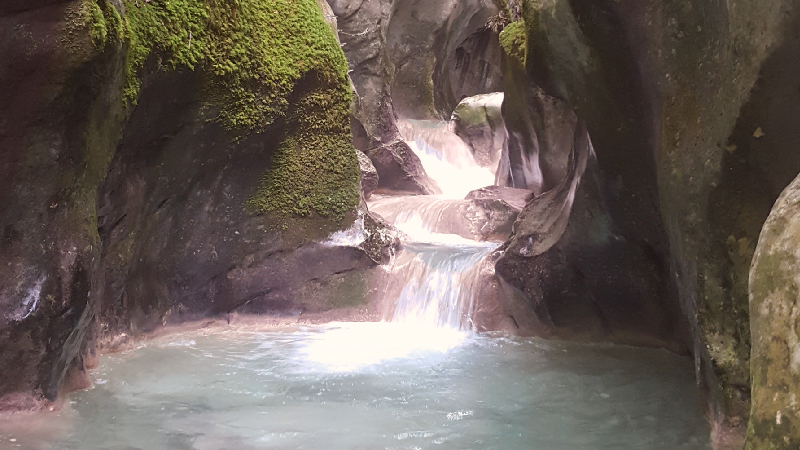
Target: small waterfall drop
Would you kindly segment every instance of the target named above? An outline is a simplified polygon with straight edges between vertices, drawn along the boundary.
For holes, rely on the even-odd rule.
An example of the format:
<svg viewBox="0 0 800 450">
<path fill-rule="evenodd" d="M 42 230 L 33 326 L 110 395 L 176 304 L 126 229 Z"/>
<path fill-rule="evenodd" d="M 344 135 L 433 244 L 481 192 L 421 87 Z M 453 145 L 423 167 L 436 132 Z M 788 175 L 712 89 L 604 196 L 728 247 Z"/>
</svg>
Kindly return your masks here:
<svg viewBox="0 0 800 450">
<path fill-rule="evenodd" d="M 477 163 L 469 146 L 457 135 L 451 130 L 448 122 L 413 120 L 399 122 L 399 128 L 402 136 L 419 158 L 428 175 L 436 181 L 442 191 L 442 197 L 450 199 L 463 199 L 470 191 L 494 184 L 495 174 L 492 168 L 483 167 Z"/>
<path fill-rule="evenodd" d="M 471 191 L 494 184 L 495 176 L 491 168 L 481 167 L 475 160 L 469 147 L 444 122 L 424 121 L 403 121 L 400 125 L 401 133 L 421 161 L 428 175 L 438 183 L 444 194 L 420 196 L 374 196 L 369 203 L 370 210 L 379 214 L 395 225 L 404 235 L 404 249 L 393 262 L 387 286 L 384 319 L 391 322 L 428 328 L 447 328 L 457 330 L 467 330 L 472 328 L 471 316 L 476 304 L 479 288 L 481 263 L 498 246 L 499 242 L 480 242 L 470 232 L 471 223 L 464 213 L 465 196 Z"/>
</svg>

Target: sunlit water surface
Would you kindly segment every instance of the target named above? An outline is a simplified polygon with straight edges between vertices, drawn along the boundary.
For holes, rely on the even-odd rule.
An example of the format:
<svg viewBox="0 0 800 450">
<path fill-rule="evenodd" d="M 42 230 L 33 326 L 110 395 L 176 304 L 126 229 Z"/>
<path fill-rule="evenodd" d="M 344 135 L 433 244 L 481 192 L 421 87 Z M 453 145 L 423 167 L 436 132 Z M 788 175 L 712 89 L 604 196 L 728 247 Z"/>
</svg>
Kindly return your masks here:
<svg viewBox="0 0 800 450">
<path fill-rule="evenodd" d="M 449 329 L 409 329 L 409 325 L 386 323 L 331 324 L 287 331 L 225 331 L 185 333 L 149 341 L 132 351 L 102 357 L 100 368 L 93 372 L 95 387 L 72 395 L 61 413 L 0 423 L 0 449 L 143 449 L 245 450 L 250 449 L 486 449 L 653 450 L 708 449 L 709 429 L 700 411 L 691 362 L 663 351 L 600 345 L 588 346 L 528 339 L 477 336 Z"/>
</svg>

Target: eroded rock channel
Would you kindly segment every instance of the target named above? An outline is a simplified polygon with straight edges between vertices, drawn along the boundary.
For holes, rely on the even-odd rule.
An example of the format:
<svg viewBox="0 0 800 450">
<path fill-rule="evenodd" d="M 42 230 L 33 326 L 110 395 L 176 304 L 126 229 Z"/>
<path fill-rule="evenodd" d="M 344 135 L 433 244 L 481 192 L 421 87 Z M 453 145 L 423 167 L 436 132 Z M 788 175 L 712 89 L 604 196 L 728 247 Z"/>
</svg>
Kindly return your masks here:
<svg viewBox="0 0 800 450">
<path fill-rule="evenodd" d="M 0 448 L 373 448 L 798 449 L 800 356 L 797 177 L 800 167 L 800 7 L 795 0 L 663 1 L 406 0 L 43 0 L 0 4 L 0 385 Z"/>
</svg>

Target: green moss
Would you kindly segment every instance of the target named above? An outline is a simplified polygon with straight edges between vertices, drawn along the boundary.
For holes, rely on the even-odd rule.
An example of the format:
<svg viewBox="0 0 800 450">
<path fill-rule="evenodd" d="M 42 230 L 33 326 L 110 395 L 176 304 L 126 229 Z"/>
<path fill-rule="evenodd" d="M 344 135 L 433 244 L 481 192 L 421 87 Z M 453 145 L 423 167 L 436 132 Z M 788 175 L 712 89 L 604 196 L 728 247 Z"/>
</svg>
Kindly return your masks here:
<svg viewBox="0 0 800 450">
<path fill-rule="evenodd" d="M 162 64 L 171 69 L 182 67 L 193 69 L 200 67 L 209 75 L 206 88 L 207 100 L 219 113 L 219 121 L 230 129 L 260 130 L 284 115 L 288 105 L 286 99 L 296 83 L 304 74 L 313 71 L 332 81 L 346 85 L 347 64 L 340 47 L 323 17 L 315 0 L 243 0 L 224 2 L 217 0 L 123 0 L 125 15 L 121 18 L 107 0 L 87 0 L 90 34 L 95 45 L 104 45 L 110 31 L 109 20 L 119 21 L 118 34 L 128 45 L 126 100 L 135 103 L 141 83 L 139 74 L 145 62 L 153 55 L 158 55 Z"/>
<path fill-rule="evenodd" d="M 480 125 L 488 122 L 487 113 L 486 109 L 483 105 L 477 106 L 473 104 L 465 103 L 459 103 L 453 113 L 453 117 L 457 119 L 460 126 L 472 127 Z"/>
<path fill-rule="evenodd" d="M 340 219 L 349 211 L 353 210 L 359 201 L 359 170 L 349 126 L 349 111 L 351 96 L 349 89 L 339 84 L 328 85 L 324 76 L 312 74 L 302 83 L 311 85 L 298 88 L 297 98 L 292 98 L 292 105 L 286 119 L 286 136 L 273 159 L 272 167 L 263 178 L 259 189 L 249 202 L 249 206 L 257 212 L 271 212 L 308 216 L 315 212 L 325 217 Z"/>
<path fill-rule="evenodd" d="M 107 34 L 106 22 L 102 11 L 97 3 L 91 2 L 93 3 L 87 3 L 90 26 L 89 33 L 93 43 L 96 45 L 105 45 Z"/>
<path fill-rule="evenodd" d="M 499 35 L 500 43 L 505 53 L 509 56 L 517 60 L 524 66 L 526 57 L 527 46 L 526 29 L 524 19 L 508 24 Z"/>
<path fill-rule="evenodd" d="M 261 131 L 277 121 L 284 125 L 285 137 L 273 158 L 271 169 L 264 177 L 258 190 L 248 203 L 255 213 L 270 212 L 308 216 L 314 212 L 322 216 L 339 219 L 358 203 L 359 172 L 349 127 L 349 110 L 351 99 L 345 57 L 329 25 L 325 22 L 316 0 L 239 0 L 233 1 L 205 0 L 122 0 L 124 13 L 121 17 L 107 0 L 85 0 L 81 16 L 87 25 L 94 46 L 102 46 L 114 36 L 127 45 L 125 100 L 135 104 L 141 85 L 140 73 L 146 62 L 154 57 L 163 69 L 201 69 L 206 77 L 203 100 L 215 112 L 220 123 L 240 136 L 250 131 Z M 302 94 L 295 92 L 301 79 L 308 83 Z"/>
<path fill-rule="evenodd" d="M 115 8 L 106 0 L 84 0 L 68 7 L 66 11 L 66 23 L 65 32 L 62 41 L 69 52 L 77 54 L 83 53 L 87 50 L 82 44 L 81 36 L 88 36 L 90 42 L 94 49 L 102 49 L 109 41 L 109 36 L 119 39 L 122 37 L 121 19 Z"/>
</svg>

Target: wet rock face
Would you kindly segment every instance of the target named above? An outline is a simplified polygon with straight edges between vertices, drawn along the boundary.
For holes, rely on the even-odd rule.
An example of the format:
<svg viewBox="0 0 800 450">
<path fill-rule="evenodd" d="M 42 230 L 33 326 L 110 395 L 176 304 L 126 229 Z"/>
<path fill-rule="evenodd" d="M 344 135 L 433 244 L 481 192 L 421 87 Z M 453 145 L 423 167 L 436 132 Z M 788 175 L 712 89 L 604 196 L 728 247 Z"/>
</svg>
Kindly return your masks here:
<svg viewBox="0 0 800 450">
<path fill-rule="evenodd" d="M 437 2 L 421 0 L 405 0 L 392 3 L 392 10 L 386 28 L 386 54 L 393 67 L 390 90 L 396 110 L 401 117 L 411 119 L 430 119 L 447 117 L 460 100 L 455 95 L 472 95 L 494 91 L 499 84 L 496 78 L 463 77 L 461 70 L 480 68 L 472 67 L 462 58 L 459 67 L 449 67 L 450 62 L 459 64 L 458 58 L 452 59 L 459 47 L 463 53 L 470 44 L 465 42 L 477 31 L 483 29 L 489 17 L 498 12 L 494 2 L 487 0 L 448 0 Z M 492 59 L 491 55 L 486 55 L 494 42 L 487 39 L 484 48 L 471 49 L 479 59 Z M 464 80 L 476 83 L 476 85 L 459 84 L 445 88 L 450 83 L 451 75 L 457 77 L 462 76 Z M 495 46 L 495 58 L 500 55 Z"/>
<path fill-rule="evenodd" d="M 372 193 L 374 191 L 378 188 L 379 182 L 379 177 L 376 169 L 369 157 L 359 150 L 356 150 L 358 158 L 361 178 L 361 189 L 364 197 L 368 199 Z"/>
<path fill-rule="evenodd" d="M 397 126 L 397 119 L 390 93 L 390 86 L 386 79 L 387 67 L 385 44 L 385 27 L 379 24 L 387 23 L 391 10 L 391 2 L 372 0 L 366 1 L 334 0 L 329 3 L 337 19 L 342 47 L 346 54 L 355 91 L 351 128 L 353 132 L 355 147 L 367 155 L 376 169 L 380 188 L 405 192 L 424 194 L 436 192 L 435 184 L 426 174 L 418 158 L 400 138 Z"/>
<path fill-rule="evenodd" d="M 227 129 L 216 119 L 203 90 L 206 74 L 185 69 L 155 70 L 156 64 L 145 64 L 136 108 L 126 108 L 122 93 L 126 85 L 126 46 L 110 37 L 102 47 L 93 42 L 86 25 L 76 19 L 81 2 L 67 2 L 0 16 L 0 82 L 19 88 L 0 91 L 0 227 L 0 411 L 43 408 L 65 390 L 81 387 L 97 346 L 123 333 L 130 336 L 171 323 L 234 312 L 285 314 L 322 311 L 363 302 L 368 285 L 364 272 L 383 260 L 395 241 L 381 237 L 382 223 L 371 221 L 368 246 L 328 244 L 329 233 L 351 226 L 358 213 L 355 209 L 341 220 L 319 216 L 299 217 L 255 214 L 249 203 L 273 165 L 280 141 L 297 136 L 289 123 L 275 123 L 253 132 Z M 319 90 L 331 94 L 316 76 L 298 80 L 288 100 L 287 117 L 330 117 L 330 111 L 316 111 L 303 101 Z M 340 138 L 348 124 L 323 122 L 328 128 L 314 136 Z M 346 110 L 349 97 L 340 105 Z"/>
<path fill-rule="evenodd" d="M 796 402 L 800 391 L 800 312 L 800 176 L 786 188 L 776 203 L 761 232 L 750 272 L 750 307 L 752 342 L 753 398 L 750 422 L 747 433 L 746 449 L 800 448 L 800 405 Z"/>
<path fill-rule="evenodd" d="M 436 192 L 434 184 L 425 173 L 416 157 L 400 139 L 397 123 L 398 117 L 416 119 L 446 118 L 464 96 L 497 91 L 499 87 L 499 69 L 495 62 L 499 60 L 499 48 L 496 37 L 483 28 L 486 20 L 498 10 L 492 1 L 482 0 L 431 2 L 416 0 L 389 1 L 385 0 L 333 0 L 329 3 L 337 17 L 342 47 L 346 54 L 355 91 L 352 125 L 356 148 L 368 155 L 377 169 L 382 189 L 419 193 Z"/>
<path fill-rule="evenodd" d="M 549 191 L 566 176 L 569 151 L 572 148 L 577 118 L 571 107 L 564 102 L 546 94 L 535 86 L 513 58 L 506 57 L 503 64 L 506 69 L 506 91 L 509 101 L 503 103 L 503 114 L 507 136 L 504 142 L 496 178 L 499 185 L 532 190 L 538 194 Z"/>
<path fill-rule="evenodd" d="M 504 76 L 504 89 L 506 101 L 502 103 L 502 114 L 506 130 L 506 136 L 495 181 L 499 185 L 532 190 L 538 194 L 548 191 L 560 182 L 567 173 L 567 167 L 578 119 L 568 103 L 545 93 L 531 78 L 525 69 L 525 33 L 524 22 L 520 21 L 509 25 L 501 34 L 504 43 L 502 61 Z"/>
<path fill-rule="evenodd" d="M 522 64 L 525 58 L 512 48 L 504 49 L 503 59 L 505 94 L 502 110 L 507 136 L 497 173 L 497 184 L 528 189 L 537 195 L 522 210 L 514 226 L 514 231 L 495 267 L 505 293 L 503 308 L 512 319 L 517 333 L 591 341 L 612 341 L 630 344 L 663 346 L 686 354 L 687 328 L 679 307 L 670 294 L 668 266 L 657 258 L 666 250 L 657 246 L 658 236 L 648 228 L 640 230 L 627 223 L 628 218 L 614 208 L 615 190 L 609 183 L 595 153 L 590 134 L 569 103 L 549 95 L 537 86 Z"/>
<path fill-rule="evenodd" d="M 604 186 L 586 129 L 580 125 L 575 129 L 574 146 L 570 151 L 567 172 L 558 184 L 543 194 L 528 201 L 515 222 L 513 234 L 504 246 L 504 254 L 496 261 L 496 270 L 506 294 L 503 308 L 512 319 L 516 333 L 586 341 L 609 341 L 637 345 L 663 346 L 677 352 L 686 353 L 683 319 L 676 305 L 670 305 L 663 284 L 663 268 L 653 260 L 652 249 L 621 234 L 610 211 L 606 208 Z"/>
<path fill-rule="evenodd" d="M 485 27 L 477 30 L 455 49 L 446 64 L 447 72 L 439 78 L 435 90 L 441 97 L 448 109 L 454 109 L 453 102 L 461 103 L 465 99 L 473 96 L 477 93 L 483 93 L 498 92 L 502 90 L 502 71 L 500 62 L 501 54 L 497 33 Z"/>
<path fill-rule="evenodd" d="M 134 332 L 149 331 L 165 322 L 178 322 L 234 312 L 285 314 L 296 314 L 352 305 L 326 304 L 325 296 L 304 297 L 306 283 L 327 279 L 334 274 L 372 267 L 373 261 L 355 247 L 323 246 L 317 244 L 342 225 L 322 219 L 292 223 L 286 233 L 281 231 L 269 215 L 254 215 L 245 207 L 264 172 L 268 169 L 280 135 L 277 129 L 255 134 L 237 142 L 221 126 L 208 122 L 196 100 L 199 79 L 194 72 L 162 74 L 150 80 L 144 87 L 137 107 L 130 119 L 99 195 L 98 228 L 103 248 L 103 303 L 100 316 L 111 331 Z"/>
<path fill-rule="evenodd" d="M 43 399 L 55 400 L 65 374 L 72 368 L 79 372 L 84 368 L 85 336 L 93 316 L 95 276 L 100 251 L 94 217 L 96 191 L 121 129 L 119 122 L 124 114 L 121 101 L 122 58 L 112 54 L 101 55 L 93 50 L 88 38 L 69 41 L 75 51 L 64 51 L 61 35 L 69 25 L 63 18 L 69 13 L 70 4 L 41 5 L 38 1 L 25 11 L 0 17 L 0 82 L 13 88 L 0 91 L 0 171 L 2 175 L 0 201 L 0 410 L 43 406 Z"/>
<path fill-rule="evenodd" d="M 526 75 L 545 92 L 566 102 L 587 125 L 602 173 L 606 204 L 619 235 L 650 249 L 651 259 L 661 266 L 669 303 L 679 304 L 690 323 L 700 382 L 709 393 L 712 413 L 721 437 L 742 431 L 749 412 L 749 322 L 747 302 L 747 271 L 761 224 L 782 187 L 799 171 L 796 127 L 785 127 L 782 117 L 796 117 L 797 78 L 789 75 L 797 63 L 797 8 L 789 1 L 766 2 L 746 1 L 724 4 L 707 1 L 687 3 L 570 1 L 524 2 L 523 14 L 527 32 Z"/>
</svg>

